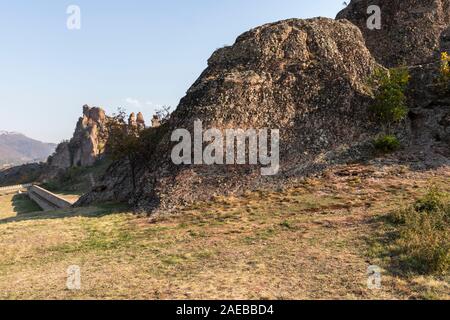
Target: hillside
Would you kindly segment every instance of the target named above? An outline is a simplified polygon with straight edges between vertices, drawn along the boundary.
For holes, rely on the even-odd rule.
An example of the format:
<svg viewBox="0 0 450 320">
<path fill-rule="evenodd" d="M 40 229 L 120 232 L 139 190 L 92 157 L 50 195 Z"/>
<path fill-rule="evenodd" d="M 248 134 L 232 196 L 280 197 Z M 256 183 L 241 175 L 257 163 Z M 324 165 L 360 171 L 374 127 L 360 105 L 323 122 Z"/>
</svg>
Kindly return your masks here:
<svg viewBox="0 0 450 320">
<path fill-rule="evenodd" d="M 17 165 L 30 162 L 37 162 L 46 161 L 48 157 L 53 153 L 56 147 L 56 144 L 49 143 L 45 143 L 29 138 L 22 134 L 2 131 L 0 133 L 0 164 L 8 164 Z"/>
</svg>

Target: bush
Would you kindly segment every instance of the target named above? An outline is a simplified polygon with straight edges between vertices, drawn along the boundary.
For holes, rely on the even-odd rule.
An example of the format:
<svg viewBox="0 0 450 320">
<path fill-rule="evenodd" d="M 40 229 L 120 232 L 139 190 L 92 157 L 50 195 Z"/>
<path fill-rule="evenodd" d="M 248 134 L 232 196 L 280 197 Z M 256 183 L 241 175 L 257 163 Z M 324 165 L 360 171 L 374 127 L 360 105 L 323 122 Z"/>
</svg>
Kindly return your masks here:
<svg viewBox="0 0 450 320">
<path fill-rule="evenodd" d="M 400 261 L 403 266 L 413 271 L 425 274 L 445 274 L 449 271 L 450 263 L 450 203 L 448 195 L 440 193 L 433 187 L 424 197 L 420 199 L 414 204 L 404 209 L 394 212 L 390 214 L 390 221 L 396 225 L 398 230 L 398 236 L 395 244 L 400 254 Z"/>
<path fill-rule="evenodd" d="M 408 112 L 406 95 L 405 94 L 410 78 L 409 71 L 405 68 L 394 68 L 387 71 L 383 69 L 378 69 L 373 76 L 371 80 L 371 85 L 374 90 L 374 95 L 375 101 L 371 108 L 372 113 L 385 125 L 398 122 L 404 119 Z"/>
<path fill-rule="evenodd" d="M 381 152 L 386 153 L 394 152 L 400 148 L 400 143 L 396 136 L 392 135 L 383 135 L 374 140 L 374 145 L 375 149 Z"/>
<path fill-rule="evenodd" d="M 436 187 L 432 187 L 426 195 L 420 199 L 415 202 L 414 209 L 418 212 L 423 212 L 444 211 L 445 213 L 445 205 L 443 199 L 444 199 L 446 195 L 444 193 L 440 193 Z"/>
</svg>

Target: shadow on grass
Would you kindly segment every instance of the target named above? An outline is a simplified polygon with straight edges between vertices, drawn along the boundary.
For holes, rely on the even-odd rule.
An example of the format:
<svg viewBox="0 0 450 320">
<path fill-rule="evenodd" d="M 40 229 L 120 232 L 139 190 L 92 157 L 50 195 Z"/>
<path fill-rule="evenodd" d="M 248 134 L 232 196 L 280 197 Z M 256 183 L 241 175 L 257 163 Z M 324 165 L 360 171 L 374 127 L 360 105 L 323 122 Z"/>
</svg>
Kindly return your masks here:
<svg viewBox="0 0 450 320">
<path fill-rule="evenodd" d="M 371 226 L 372 231 L 369 235 L 365 237 L 366 242 L 369 246 L 369 255 L 373 258 L 380 259 L 386 263 L 385 267 L 389 268 L 389 271 L 397 275 L 401 273 L 396 264 L 392 261 L 394 257 L 398 255 L 399 251 L 395 249 L 392 245 L 399 238 L 398 232 L 389 219 L 387 215 L 379 215 L 381 216 L 376 216 L 369 219 L 369 223 Z"/>
<path fill-rule="evenodd" d="M 78 217 L 97 218 L 116 213 L 126 212 L 130 209 L 128 205 L 121 203 L 109 203 L 96 206 L 55 210 L 56 211 L 42 211 L 27 213 L 23 213 L 15 217 L 7 218 L 0 220 L 0 224 L 4 224 L 17 222 L 39 220 L 44 220 L 61 219 Z"/>
<path fill-rule="evenodd" d="M 17 194 L 12 197 L 12 205 L 14 212 L 18 215 L 41 211 L 40 207 L 25 194 Z"/>
</svg>

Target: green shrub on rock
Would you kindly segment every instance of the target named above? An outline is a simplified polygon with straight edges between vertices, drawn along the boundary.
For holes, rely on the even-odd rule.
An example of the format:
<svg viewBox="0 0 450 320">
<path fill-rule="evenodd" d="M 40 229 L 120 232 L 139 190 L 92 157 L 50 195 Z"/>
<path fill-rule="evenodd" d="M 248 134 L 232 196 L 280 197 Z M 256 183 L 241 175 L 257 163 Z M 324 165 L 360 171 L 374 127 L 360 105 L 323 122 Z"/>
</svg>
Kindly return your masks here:
<svg viewBox="0 0 450 320">
<path fill-rule="evenodd" d="M 399 122 L 405 118 L 408 112 L 407 101 L 405 93 L 410 79 L 409 71 L 405 68 L 394 68 L 390 70 L 378 69 L 373 76 L 371 83 L 374 90 L 374 97 L 375 101 L 371 108 L 371 110 L 375 117 L 384 125 L 388 125 Z"/>
<path fill-rule="evenodd" d="M 405 68 L 395 68 L 387 70 L 381 68 L 376 70 L 370 81 L 374 97 L 374 102 L 370 109 L 375 119 L 380 122 L 383 129 L 384 135 L 375 139 L 374 144 L 375 149 L 384 153 L 393 152 L 400 148 L 400 143 L 396 136 L 391 133 L 391 126 L 405 119 L 408 113 L 407 99 L 405 93 L 409 84 L 410 76 L 409 71 Z"/>
<path fill-rule="evenodd" d="M 374 145 L 375 149 L 379 151 L 384 153 L 388 153 L 393 152 L 399 149 L 401 145 L 399 141 L 396 136 L 392 135 L 383 135 L 374 140 Z"/>
</svg>

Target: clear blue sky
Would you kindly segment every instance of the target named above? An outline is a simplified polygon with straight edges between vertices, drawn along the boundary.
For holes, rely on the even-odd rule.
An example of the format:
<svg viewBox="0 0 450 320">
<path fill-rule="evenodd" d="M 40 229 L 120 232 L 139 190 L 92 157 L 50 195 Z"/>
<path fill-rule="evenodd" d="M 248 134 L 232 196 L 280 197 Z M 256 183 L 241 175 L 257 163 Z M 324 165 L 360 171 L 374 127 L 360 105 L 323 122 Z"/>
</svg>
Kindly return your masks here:
<svg viewBox="0 0 450 320">
<path fill-rule="evenodd" d="M 148 120 L 158 105 L 171 105 L 174 109 L 190 86 L 206 66 L 207 60 L 215 49 L 232 43 L 242 33 L 261 24 L 289 18 L 306 18 L 318 16 L 333 17 L 343 7 L 342 0 L 151 0 L 38 0 L 0 0 L 0 130 L 17 131 L 37 139 L 50 142 L 57 142 L 71 137 L 83 104 L 102 106 L 109 112 L 114 112 L 120 105 L 128 111 L 143 111 Z M 66 26 L 67 7 L 74 4 L 81 8 L 81 30 L 69 31 Z"/>
</svg>

